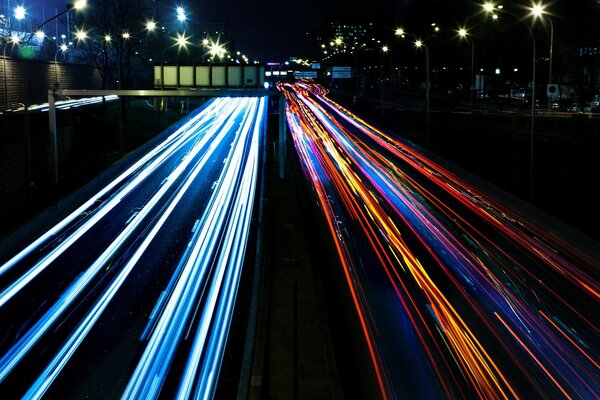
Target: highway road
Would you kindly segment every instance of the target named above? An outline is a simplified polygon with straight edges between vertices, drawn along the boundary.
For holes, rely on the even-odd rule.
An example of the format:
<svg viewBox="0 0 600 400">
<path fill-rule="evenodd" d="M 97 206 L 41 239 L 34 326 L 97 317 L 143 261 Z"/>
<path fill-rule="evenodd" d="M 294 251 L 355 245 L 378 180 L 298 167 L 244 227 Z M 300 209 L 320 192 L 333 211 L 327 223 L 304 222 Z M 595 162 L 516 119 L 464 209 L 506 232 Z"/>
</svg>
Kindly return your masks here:
<svg viewBox="0 0 600 400">
<path fill-rule="evenodd" d="M 190 119 L 62 221 L 0 265 L 0 390 L 3 398 L 83 398 L 189 398 L 193 396 L 211 397 L 216 387 L 245 254 L 254 202 L 261 141 L 266 132 L 267 98 L 215 98 L 193 114 Z"/>
<path fill-rule="evenodd" d="M 600 390 L 600 261 L 598 251 L 552 228 L 532 212 L 474 179 L 464 176 L 409 142 L 379 129 L 327 98 L 325 89 L 316 84 L 300 83 L 278 85 L 287 100 L 287 118 L 296 151 L 331 238 L 368 354 L 377 389 L 383 398 L 447 399 L 560 398 L 584 399 L 599 398 Z"/>
</svg>

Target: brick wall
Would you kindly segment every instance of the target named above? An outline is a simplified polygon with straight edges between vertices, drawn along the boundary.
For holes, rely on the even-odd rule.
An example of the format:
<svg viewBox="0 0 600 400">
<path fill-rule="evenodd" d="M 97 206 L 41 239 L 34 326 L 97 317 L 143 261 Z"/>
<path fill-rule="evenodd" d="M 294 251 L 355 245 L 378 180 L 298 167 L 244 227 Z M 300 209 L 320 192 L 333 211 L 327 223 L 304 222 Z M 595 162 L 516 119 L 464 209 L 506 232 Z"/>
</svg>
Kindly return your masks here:
<svg viewBox="0 0 600 400">
<path fill-rule="evenodd" d="M 24 103 L 26 99 L 29 105 L 42 103 L 46 103 L 48 98 L 48 90 L 52 88 L 57 79 L 61 88 L 76 89 L 101 89 L 101 80 L 98 70 L 93 66 L 78 64 L 67 64 L 33 60 L 19 59 L 7 57 L 3 59 L 0 55 L 0 109 L 5 108 L 5 102 L 10 109 L 15 103 Z M 27 98 L 24 93 L 27 87 Z"/>
</svg>

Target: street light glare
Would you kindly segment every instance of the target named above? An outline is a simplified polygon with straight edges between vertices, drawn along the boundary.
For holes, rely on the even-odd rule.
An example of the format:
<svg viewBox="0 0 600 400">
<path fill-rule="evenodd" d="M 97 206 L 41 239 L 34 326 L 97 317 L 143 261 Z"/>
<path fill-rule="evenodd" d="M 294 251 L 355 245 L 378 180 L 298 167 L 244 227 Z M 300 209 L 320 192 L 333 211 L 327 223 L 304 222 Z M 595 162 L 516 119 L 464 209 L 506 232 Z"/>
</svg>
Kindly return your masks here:
<svg viewBox="0 0 600 400">
<path fill-rule="evenodd" d="M 42 40 L 44 39 L 46 35 L 45 34 L 42 30 L 39 30 L 35 32 L 35 35 L 37 39 Z"/>
<path fill-rule="evenodd" d="M 123 32 L 122 35 L 123 39 L 128 40 L 131 38 L 131 34 L 128 32 Z"/>
<path fill-rule="evenodd" d="M 14 35 L 11 35 L 10 42 L 14 45 L 18 45 L 20 43 L 20 39 L 16 34 L 12 34 Z"/>
<path fill-rule="evenodd" d="M 545 7 L 545 6 L 540 3 L 533 3 L 530 9 L 531 15 L 535 17 L 535 18 L 539 18 L 546 14 Z"/>
<path fill-rule="evenodd" d="M 468 31 L 464 28 L 460 28 L 458 31 L 458 35 L 461 37 L 466 37 L 468 35 Z"/>
<path fill-rule="evenodd" d="M 27 11 L 26 10 L 23 6 L 17 6 L 14 10 L 14 15 L 17 20 L 23 20 L 26 16 Z"/>
<path fill-rule="evenodd" d="M 185 35 L 185 34 L 178 33 L 177 36 L 176 41 L 180 49 L 181 47 L 186 48 L 186 47 L 189 43 L 188 39 Z"/>
<path fill-rule="evenodd" d="M 405 34 L 404 30 L 401 28 L 397 28 L 395 31 L 395 35 L 400 36 L 404 36 Z"/>
<path fill-rule="evenodd" d="M 484 10 L 489 13 L 489 12 L 493 12 L 495 8 L 495 4 L 494 4 L 490 2 L 487 2 L 483 4 L 483 6 Z"/>
<path fill-rule="evenodd" d="M 107 43 L 112 41 L 112 38 L 110 34 L 106 34 L 104 37 L 104 41 L 107 42 Z"/>
<path fill-rule="evenodd" d="M 151 20 L 146 22 L 146 29 L 149 31 L 153 31 L 156 27 L 156 22 L 155 22 Z"/>
<path fill-rule="evenodd" d="M 423 43 L 421 40 L 416 40 L 415 43 L 415 47 L 419 48 L 422 47 Z"/>
<path fill-rule="evenodd" d="M 85 8 L 87 4 L 87 1 L 85 0 L 76 0 L 73 4 L 73 8 L 76 8 L 74 9 L 79 10 Z"/>
<path fill-rule="evenodd" d="M 61 44 L 59 48 L 63 53 L 67 51 L 68 50 L 68 46 L 67 45 L 63 43 L 64 44 Z"/>
<path fill-rule="evenodd" d="M 183 8 L 184 7 L 177 7 L 176 10 L 177 14 L 177 18 L 180 22 L 184 22 L 186 20 L 186 16 L 185 11 Z"/>
<path fill-rule="evenodd" d="M 389 50 L 388 46 L 383 46 L 382 49 L 383 52 L 385 53 L 389 51 Z"/>
<path fill-rule="evenodd" d="M 81 41 L 86 39 L 87 38 L 87 34 L 85 31 L 81 30 L 77 30 L 75 33 L 75 36 L 78 41 Z"/>
</svg>

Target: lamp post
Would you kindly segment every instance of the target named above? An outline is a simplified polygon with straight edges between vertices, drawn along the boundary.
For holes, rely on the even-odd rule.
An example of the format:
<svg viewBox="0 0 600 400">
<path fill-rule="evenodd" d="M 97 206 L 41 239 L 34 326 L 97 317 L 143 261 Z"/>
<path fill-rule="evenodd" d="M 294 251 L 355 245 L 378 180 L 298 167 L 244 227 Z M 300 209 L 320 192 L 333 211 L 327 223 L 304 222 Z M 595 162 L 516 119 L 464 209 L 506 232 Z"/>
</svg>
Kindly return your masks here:
<svg viewBox="0 0 600 400">
<path fill-rule="evenodd" d="M 430 142 L 430 120 L 430 81 L 429 50 L 428 46 L 424 42 L 424 41 L 418 38 L 414 35 L 406 32 L 403 28 L 397 28 L 395 31 L 395 35 L 404 38 L 407 36 L 411 36 L 414 40 L 414 46 L 418 49 L 423 48 L 425 51 L 425 68 L 426 72 L 425 93 L 425 146 L 429 148 Z"/>
<path fill-rule="evenodd" d="M 383 124 L 384 112 L 384 56 L 389 50 L 388 46 L 384 45 L 381 49 L 381 59 L 380 72 L 381 70 L 380 77 L 381 99 L 380 105 L 381 117 L 381 121 Z"/>
<path fill-rule="evenodd" d="M 515 18 L 525 26 L 532 42 L 532 82 L 531 95 L 532 93 L 531 106 L 530 152 L 529 191 L 529 198 L 532 202 L 534 199 L 534 144 L 536 103 L 536 60 L 537 56 L 536 51 L 536 41 L 530 26 L 525 23 L 520 17 L 513 13 L 504 9 L 502 6 L 496 6 L 495 4 L 488 2 L 483 5 L 485 11 L 489 13 L 496 11 L 513 16 Z M 493 15 L 498 15 L 494 13 Z"/>
<path fill-rule="evenodd" d="M 548 84 L 552 84 L 553 80 L 552 78 L 553 72 L 553 56 L 554 34 L 554 26 L 552 18 L 549 16 L 545 10 L 545 6 L 540 3 L 536 4 L 533 4 L 530 10 L 534 19 L 538 18 L 543 19 L 545 15 L 550 25 L 550 36 L 549 59 L 549 65 Z M 550 111 L 552 108 L 551 98 L 548 98 L 548 110 Z"/>
<path fill-rule="evenodd" d="M 469 34 L 465 27 L 458 30 L 458 34 L 461 39 L 465 39 L 469 41 L 471 45 L 471 57 L 470 76 L 471 74 L 470 81 L 470 98 L 471 112 L 473 111 L 474 103 L 475 81 L 474 69 L 475 51 L 475 46 L 473 38 Z"/>
<path fill-rule="evenodd" d="M 38 26 L 35 31 L 41 31 L 43 26 L 70 11 L 82 9 L 86 6 L 87 2 L 86 0 L 74 0 L 66 5 L 63 11 L 47 19 Z M 58 160 L 57 137 L 56 139 L 57 132 L 53 130 L 51 139 L 52 149 L 52 160 L 51 160 L 53 171 L 53 184 L 55 188 L 58 184 Z M 25 68 L 24 73 L 24 99 L 25 127 L 27 140 L 29 140 L 29 124 L 27 92 L 28 87 L 27 82 L 27 73 Z M 30 35 L 25 46 L 27 48 L 33 36 L 34 35 Z M 31 186 L 31 179 L 30 184 Z"/>
<path fill-rule="evenodd" d="M 4 109 L 8 109 L 8 102 L 7 81 L 6 58 L 6 50 L 9 44 L 12 44 L 13 47 L 19 44 L 20 40 L 17 35 L 13 35 L 7 42 L 4 47 L 3 52 L 3 66 L 4 100 Z"/>
<path fill-rule="evenodd" d="M 54 59 L 55 73 L 55 82 L 54 86 L 55 90 L 58 89 L 59 85 L 58 76 L 58 66 L 57 57 L 59 52 L 63 52 L 62 53 L 64 57 L 64 53 L 68 50 L 68 46 L 67 45 L 63 43 L 55 53 Z"/>
<path fill-rule="evenodd" d="M 49 18 L 40 24 L 38 26 L 34 32 L 38 32 L 42 31 L 42 27 L 48 23 L 58 18 L 68 12 L 72 10 L 79 10 L 84 8 L 87 4 L 87 0 L 76 0 L 71 2 L 66 5 L 64 10 L 57 14 Z M 28 46 L 33 36 L 34 35 L 30 35 L 26 44 L 25 47 L 29 47 Z"/>
<path fill-rule="evenodd" d="M 417 39 L 414 44 L 417 49 L 423 47 L 425 51 L 425 57 L 426 79 L 426 89 L 425 87 L 426 95 L 426 113 L 425 124 L 426 122 L 425 131 L 425 146 L 428 147 L 430 146 L 430 130 L 429 126 L 430 118 L 430 72 L 429 49 L 427 45 L 421 40 Z"/>
</svg>

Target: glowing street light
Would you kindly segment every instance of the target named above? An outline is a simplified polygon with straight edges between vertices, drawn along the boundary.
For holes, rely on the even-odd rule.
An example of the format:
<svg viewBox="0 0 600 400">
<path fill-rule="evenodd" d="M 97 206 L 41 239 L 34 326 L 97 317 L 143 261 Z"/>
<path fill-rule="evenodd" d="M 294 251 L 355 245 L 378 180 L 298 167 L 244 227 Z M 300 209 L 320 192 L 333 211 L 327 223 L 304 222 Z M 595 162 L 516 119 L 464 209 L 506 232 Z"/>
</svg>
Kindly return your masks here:
<svg viewBox="0 0 600 400">
<path fill-rule="evenodd" d="M 383 123 L 384 109 L 384 54 L 388 52 L 390 50 L 389 49 L 387 45 L 383 45 L 381 49 L 381 80 L 380 84 L 381 92 L 381 99 L 380 106 L 381 116 L 381 120 Z"/>
<path fill-rule="evenodd" d="M 151 31 L 153 31 L 156 27 L 157 25 L 155 21 L 151 20 L 148 20 L 146 24 L 146 30 Z"/>
<path fill-rule="evenodd" d="M 227 52 L 224 46 L 223 46 L 217 42 L 211 42 L 208 47 L 209 51 L 209 54 L 213 57 L 217 56 L 220 60 L 224 57 Z"/>
<path fill-rule="evenodd" d="M 85 0 L 76 0 L 76 1 L 72 3 L 72 8 L 79 10 L 85 8 L 87 4 L 87 1 Z"/>
<path fill-rule="evenodd" d="M 131 35 L 128 31 L 124 31 L 122 34 L 122 38 L 125 40 L 127 40 L 131 39 Z"/>
<path fill-rule="evenodd" d="M 178 21 L 183 22 L 187 19 L 185 11 L 183 7 L 177 7 L 176 11 L 177 13 L 177 17 Z"/>
<path fill-rule="evenodd" d="M 64 56 L 65 52 L 69 49 L 67 45 L 63 43 L 55 53 L 54 61 L 55 69 L 55 88 L 56 90 L 59 86 L 58 77 L 58 69 L 57 65 L 58 63 L 57 58 L 58 52 L 62 52 L 64 58 Z"/>
<path fill-rule="evenodd" d="M 22 5 L 20 6 L 15 7 L 14 12 L 14 16 L 17 20 L 21 21 L 21 20 L 25 19 L 27 12 L 25 8 Z"/>
<path fill-rule="evenodd" d="M 37 30 L 35 33 L 36 38 L 41 41 L 46 37 L 45 32 L 40 29 L 41 30 Z"/>
<path fill-rule="evenodd" d="M 81 29 L 77 29 L 75 33 L 75 38 L 79 41 L 85 41 L 87 38 L 87 32 L 86 32 Z"/>
<path fill-rule="evenodd" d="M 103 39 L 104 39 L 104 42 L 109 43 L 112 41 L 112 36 L 110 34 L 106 34 Z"/>
<path fill-rule="evenodd" d="M 178 33 L 177 35 L 176 42 L 179 47 L 179 49 L 183 48 L 185 49 L 189 43 L 188 39 L 189 38 L 185 36 L 185 34 Z"/>
</svg>

